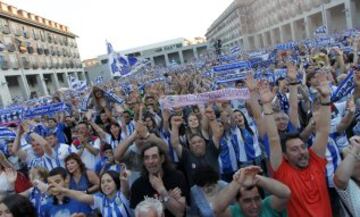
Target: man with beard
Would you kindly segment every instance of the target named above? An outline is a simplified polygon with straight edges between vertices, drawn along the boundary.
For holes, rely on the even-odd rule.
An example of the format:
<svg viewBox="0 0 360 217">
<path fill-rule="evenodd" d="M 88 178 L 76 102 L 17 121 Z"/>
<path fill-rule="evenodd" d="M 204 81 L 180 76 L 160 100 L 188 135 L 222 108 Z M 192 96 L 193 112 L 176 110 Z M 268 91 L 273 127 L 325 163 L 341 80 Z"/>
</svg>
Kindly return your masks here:
<svg viewBox="0 0 360 217">
<path fill-rule="evenodd" d="M 134 182 L 131 188 L 130 208 L 135 208 L 146 197 L 151 197 L 160 198 L 160 199 L 165 207 L 165 217 L 171 217 L 173 216 L 180 217 L 184 216 L 186 205 L 186 196 L 188 196 L 188 189 L 186 184 L 186 180 L 183 174 L 173 168 L 167 156 L 165 151 L 155 144 L 150 143 L 143 148 L 141 155 L 143 162 L 143 172 L 141 177 Z"/>
<path fill-rule="evenodd" d="M 270 164 L 273 171 L 273 177 L 290 187 L 293 196 L 289 199 L 288 210 L 289 217 L 331 217 L 332 215 L 329 195 L 327 189 L 326 178 L 326 163 L 325 154 L 328 141 L 330 126 L 330 89 L 325 74 L 318 75 L 319 81 L 318 91 L 320 95 L 320 104 L 319 108 L 316 112 L 320 113 L 321 117 L 316 122 L 316 136 L 315 141 L 312 147 L 308 149 L 307 145 L 302 141 L 297 133 L 286 134 L 280 141 L 278 130 L 276 129 L 275 124 L 272 107 L 272 102 L 274 95 L 266 85 L 262 85 L 259 90 L 260 96 L 263 106 L 264 115 L 270 142 Z"/>
</svg>

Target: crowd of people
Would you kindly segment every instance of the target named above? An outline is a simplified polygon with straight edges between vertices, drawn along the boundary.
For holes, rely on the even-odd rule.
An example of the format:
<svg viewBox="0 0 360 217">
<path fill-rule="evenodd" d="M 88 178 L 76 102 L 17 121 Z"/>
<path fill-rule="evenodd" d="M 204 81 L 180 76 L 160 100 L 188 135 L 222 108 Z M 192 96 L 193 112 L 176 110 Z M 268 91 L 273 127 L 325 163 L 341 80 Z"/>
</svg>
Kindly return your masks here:
<svg viewBox="0 0 360 217">
<path fill-rule="evenodd" d="M 72 94 L 57 91 L 50 103 L 64 102 L 70 105 L 71 111 L 62 111 L 14 122 L 5 127 L 15 133 L 15 138 L 2 138 L 0 158 L 0 216 L 29 217 L 81 217 L 85 216 L 124 217 L 170 217 L 175 216 L 228 217 L 360 217 L 360 133 L 357 129 L 360 119 L 360 64 L 358 56 L 360 41 L 360 36 L 347 36 L 342 38 L 343 46 L 310 47 L 300 43 L 291 48 L 271 50 L 273 60 L 266 66 L 260 64 L 247 72 L 246 78 L 224 83 L 216 83 L 213 76 L 208 76 L 208 71 L 211 67 L 222 64 L 232 64 L 214 56 L 208 56 L 195 63 L 169 68 L 147 68 L 144 73 L 119 80 L 113 80 L 88 88 L 87 92 Z M 204 104 L 198 104 L 181 107 L 164 108 L 160 100 L 169 95 L 197 94 L 230 87 L 247 88 L 249 96 L 247 100 L 211 100 Z M 266 79 L 270 76 L 257 76 L 268 69 L 283 69 L 286 74 L 275 79 Z M 252 59 L 248 52 L 236 54 L 235 62 Z M 348 90 L 345 83 L 350 81 L 352 88 L 344 94 L 337 94 Z"/>
</svg>

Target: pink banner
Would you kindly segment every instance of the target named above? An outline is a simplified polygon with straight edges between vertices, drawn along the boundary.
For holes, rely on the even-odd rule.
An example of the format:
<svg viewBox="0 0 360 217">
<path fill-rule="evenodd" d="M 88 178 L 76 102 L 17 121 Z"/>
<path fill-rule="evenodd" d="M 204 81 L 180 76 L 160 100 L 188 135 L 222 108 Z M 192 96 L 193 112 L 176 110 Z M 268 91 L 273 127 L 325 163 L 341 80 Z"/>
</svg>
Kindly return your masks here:
<svg viewBox="0 0 360 217">
<path fill-rule="evenodd" d="M 245 100 L 249 98 L 249 92 L 247 88 L 238 89 L 236 88 L 226 88 L 228 89 L 223 89 L 214 91 L 201 93 L 197 94 L 179 95 L 171 95 L 162 97 L 159 101 L 163 109 L 167 109 L 171 108 L 188 106 L 189 105 L 204 104 L 212 101 L 223 100 L 231 100 L 240 99 Z"/>
</svg>

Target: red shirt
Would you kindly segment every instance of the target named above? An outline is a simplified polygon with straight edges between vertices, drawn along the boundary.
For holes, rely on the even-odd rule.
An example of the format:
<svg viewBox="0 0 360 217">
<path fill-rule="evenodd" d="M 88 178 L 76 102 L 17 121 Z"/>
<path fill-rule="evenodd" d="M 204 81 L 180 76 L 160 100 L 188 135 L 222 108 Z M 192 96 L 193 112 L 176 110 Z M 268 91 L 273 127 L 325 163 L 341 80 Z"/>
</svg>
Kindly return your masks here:
<svg viewBox="0 0 360 217">
<path fill-rule="evenodd" d="M 288 205 L 288 217 L 332 217 L 331 205 L 326 182 L 326 167 L 327 161 L 324 159 L 319 157 L 316 153 L 309 149 L 310 158 L 308 167 L 304 169 L 296 168 L 292 166 L 283 158 L 282 162 L 277 171 L 274 172 L 274 178 L 287 185 L 291 190 L 291 196 Z"/>
</svg>

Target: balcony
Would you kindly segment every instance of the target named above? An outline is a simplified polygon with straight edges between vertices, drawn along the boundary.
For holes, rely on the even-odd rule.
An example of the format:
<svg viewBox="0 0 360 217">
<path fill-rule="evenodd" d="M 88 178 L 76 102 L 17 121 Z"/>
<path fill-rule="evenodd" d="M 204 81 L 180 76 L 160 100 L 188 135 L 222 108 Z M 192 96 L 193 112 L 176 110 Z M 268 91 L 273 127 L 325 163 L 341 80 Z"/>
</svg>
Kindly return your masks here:
<svg viewBox="0 0 360 217">
<path fill-rule="evenodd" d="M 22 36 L 22 31 L 18 29 L 16 29 L 14 33 L 16 36 Z"/>
<path fill-rule="evenodd" d="M 2 33 L 6 34 L 10 34 L 10 28 L 6 25 L 5 24 L 2 28 Z"/>
<path fill-rule="evenodd" d="M 49 54 L 49 49 L 44 49 L 44 53 L 47 57 Z"/>
<path fill-rule="evenodd" d="M 42 55 L 44 52 L 43 48 L 37 48 L 37 53 L 40 55 Z"/>
<path fill-rule="evenodd" d="M 61 57 L 59 56 L 61 56 L 61 51 L 59 50 L 57 50 L 57 56 Z"/>
<path fill-rule="evenodd" d="M 10 62 L 8 60 L 4 60 L 4 58 L 1 63 L 1 69 L 4 70 L 8 70 L 10 67 Z"/>
<path fill-rule="evenodd" d="M 23 34 L 24 38 L 29 39 L 30 38 L 30 34 L 28 32 L 24 31 Z"/>
<path fill-rule="evenodd" d="M 9 52 L 14 52 L 16 49 L 15 45 L 11 43 L 9 44 L 7 44 L 6 47 Z"/>
<path fill-rule="evenodd" d="M 22 57 L 22 67 L 25 69 L 30 69 L 32 66 L 31 62 L 25 57 Z"/>
<path fill-rule="evenodd" d="M 15 69 L 19 69 L 19 64 L 16 60 L 16 62 L 12 62 L 12 68 Z"/>
<path fill-rule="evenodd" d="M 54 50 L 52 50 L 50 51 L 52 56 L 55 56 L 56 55 L 56 51 Z"/>
<path fill-rule="evenodd" d="M 29 54 L 33 54 L 34 52 L 34 48 L 30 45 L 27 46 L 27 51 Z"/>
<path fill-rule="evenodd" d="M 39 34 L 35 33 L 33 34 L 34 40 L 39 40 L 40 38 Z"/>
<path fill-rule="evenodd" d="M 5 50 L 6 48 L 6 46 L 2 43 L 0 41 L 0 52 Z"/>
<path fill-rule="evenodd" d="M 38 69 L 39 67 L 39 65 L 37 61 L 34 61 L 32 65 L 33 70 L 34 69 Z"/>
<path fill-rule="evenodd" d="M 47 69 L 47 64 L 46 63 L 42 63 L 41 66 L 42 69 Z"/>
</svg>

